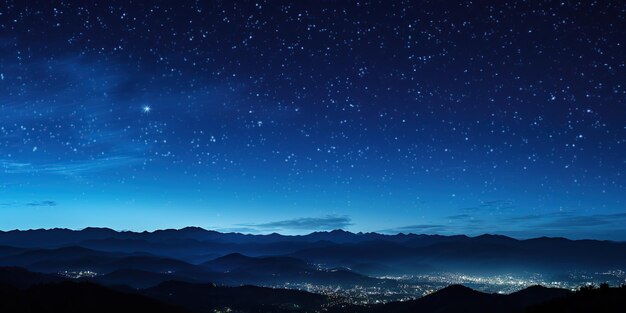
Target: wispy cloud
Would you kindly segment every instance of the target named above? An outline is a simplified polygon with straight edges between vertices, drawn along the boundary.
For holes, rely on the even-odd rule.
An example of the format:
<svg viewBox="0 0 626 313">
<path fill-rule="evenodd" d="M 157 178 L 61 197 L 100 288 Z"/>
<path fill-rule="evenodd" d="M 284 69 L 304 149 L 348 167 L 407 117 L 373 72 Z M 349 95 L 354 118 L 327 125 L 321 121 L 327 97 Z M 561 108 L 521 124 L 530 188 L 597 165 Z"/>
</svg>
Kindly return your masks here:
<svg viewBox="0 0 626 313">
<path fill-rule="evenodd" d="M 25 205 L 36 207 L 52 207 L 57 206 L 57 202 L 56 201 L 48 200 L 43 200 L 45 201 L 40 201 L 30 202 Z"/>
<path fill-rule="evenodd" d="M 0 207 L 53 207 L 58 205 L 58 201 L 48 200 L 40 200 L 42 201 L 21 202 L 13 201 L 0 203 Z"/>
<path fill-rule="evenodd" d="M 611 239 L 620 238 L 622 241 L 626 233 L 626 212 L 622 213 L 604 214 L 581 214 L 571 211 L 564 211 L 552 213 L 523 215 L 500 220 L 500 225 L 494 225 L 490 228 L 501 234 L 528 238 L 542 236 L 554 236 L 572 238 L 582 238 Z M 506 223 L 506 227 L 501 227 Z"/>
<path fill-rule="evenodd" d="M 351 220 L 348 216 L 330 215 L 319 217 L 306 217 L 284 220 L 264 223 L 252 224 L 241 224 L 239 225 L 248 228 L 267 230 L 325 230 L 342 229 L 353 224 Z"/>
<path fill-rule="evenodd" d="M 126 166 L 142 162 L 141 158 L 125 156 L 116 156 L 112 157 L 77 161 L 60 162 L 41 164 L 18 162 L 7 160 L 0 160 L 0 167 L 4 173 L 11 174 L 55 174 L 71 176 L 78 176 L 83 173 L 100 171 L 118 167 Z"/>
<path fill-rule="evenodd" d="M 451 226 L 458 227 L 463 224 L 464 229 L 475 230 L 484 228 L 486 220 L 481 219 L 477 218 L 473 215 L 467 214 L 459 214 L 455 215 L 451 215 L 446 217 L 449 223 L 453 223 L 452 225 L 448 225 L 448 228 L 453 227 Z"/>
<path fill-rule="evenodd" d="M 497 222 L 517 225 L 521 228 L 536 229 L 568 229 L 592 226 L 597 226 L 626 225 L 626 213 L 582 215 L 572 211 L 557 211 L 559 212 L 542 213 L 512 216 L 501 219 Z"/>
<path fill-rule="evenodd" d="M 392 234 L 401 233 L 425 233 L 423 232 L 436 233 L 448 230 L 445 225 L 437 224 L 416 224 L 412 225 L 403 226 L 382 230 L 379 232 L 384 233 Z"/>
<path fill-rule="evenodd" d="M 26 86 L 22 94 L 7 94 L 3 101 L 3 111 L 0 120 L 4 124 L 3 147 L 12 154 L 0 160 L 0 174 L 53 174 L 77 176 L 90 172 L 101 171 L 144 161 L 148 149 L 157 144 L 149 141 L 139 142 L 134 141 L 143 131 L 137 127 L 130 127 L 128 123 L 139 115 L 141 97 L 150 92 L 140 88 L 131 88 L 143 77 L 120 65 L 119 60 L 111 60 L 106 67 L 95 59 L 85 56 L 72 56 L 50 59 L 34 57 L 23 64 L 10 64 L 2 70 L 7 79 L 32 80 L 42 76 L 56 78 L 41 86 Z M 55 130 L 54 136 L 50 137 L 48 127 L 38 127 L 52 121 L 56 125 L 65 125 Z M 73 147 L 72 161 L 63 159 Z M 164 128 L 162 121 L 152 118 L 151 122 Z"/>
<path fill-rule="evenodd" d="M 602 226 L 621 226 L 626 225 L 626 213 L 618 213 L 614 214 L 600 214 L 581 216 L 569 216 L 555 219 L 539 224 L 538 226 L 550 228 L 570 228 L 579 227 Z"/>
<path fill-rule="evenodd" d="M 221 232 L 231 232 L 249 234 L 255 234 L 259 233 L 259 229 L 250 227 L 231 227 L 227 228 L 223 228 L 215 229 Z"/>
<path fill-rule="evenodd" d="M 527 221 L 530 222 L 536 221 L 540 221 L 548 219 L 570 216 L 574 215 L 574 212 L 568 211 L 559 211 L 557 212 L 549 213 L 535 214 L 531 214 L 521 215 L 508 217 L 502 221 L 505 222 L 510 222 L 514 223 Z"/>
<path fill-rule="evenodd" d="M 499 212 L 488 218 L 475 218 L 472 213 L 465 213 L 446 216 L 420 224 L 401 226 L 380 230 L 379 232 L 388 234 L 407 233 L 452 234 L 459 234 L 476 235 L 486 233 L 498 233 L 524 237 L 553 236 L 561 236 L 576 237 L 582 234 L 587 234 L 587 237 L 593 238 L 598 235 L 617 233 L 623 234 L 626 230 L 626 212 L 607 214 L 582 214 L 578 212 L 567 210 L 551 212 L 516 215 L 510 212 Z M 482 209 L 486 207 L 505 207 L 509 206 L 508 202 L 495 201 L 487 203 L 477 209 Z"/>
</svg>

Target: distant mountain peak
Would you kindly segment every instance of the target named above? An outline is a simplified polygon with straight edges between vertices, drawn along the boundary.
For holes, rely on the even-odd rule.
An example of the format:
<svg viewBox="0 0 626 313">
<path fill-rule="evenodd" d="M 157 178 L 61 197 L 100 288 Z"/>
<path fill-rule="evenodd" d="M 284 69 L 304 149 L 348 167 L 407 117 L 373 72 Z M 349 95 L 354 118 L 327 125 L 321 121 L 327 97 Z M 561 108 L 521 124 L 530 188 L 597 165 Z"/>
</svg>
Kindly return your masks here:
<svg viewBox="0 0 626 313">
<path fill-rule="evenodd" d="M 471 288 L 463 285 L 461 284 L 452 284 L 438 291 L 439 292 L 478 292 Z"/>
<path fill-rule="evenodd" d="M 242 254 L 240 253 L 232 253 L 225 255 L 217 259 L 248 259 L 251 257 Z"/>
<path fill-rule="evenodd" d="M 188 226 L 181 229 L 180 230 L 180 231 L 195 232 L 210 232 L 210 231 L 205 229 L 201 227 L 195 226 Z"/>
<path fill-rule="evenodd" d="M 107 227 L 87 227 L 82 229 L 83 231 L 98 230 L 114 231 L 116 231 L 112 229 Z"/>
</svg>

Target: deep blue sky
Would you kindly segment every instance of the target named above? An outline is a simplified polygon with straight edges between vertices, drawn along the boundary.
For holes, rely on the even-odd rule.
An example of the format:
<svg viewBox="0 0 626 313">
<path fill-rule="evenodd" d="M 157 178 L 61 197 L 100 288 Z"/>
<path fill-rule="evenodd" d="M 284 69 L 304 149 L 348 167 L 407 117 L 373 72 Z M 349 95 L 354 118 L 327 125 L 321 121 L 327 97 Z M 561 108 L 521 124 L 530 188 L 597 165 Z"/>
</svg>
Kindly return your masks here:
<svg viewBox="0 0 626 313">
<path fill-rule="evenodd" d="M 497 1 L 492 4 L 456 2 L 380 1 L 250 1 L 175 1 L 150 4 L 145 1 L 78 2 L 54 1 L 5 1 L 0 8 L 0 229 L 103 226 L 119 229 L 140 230 L 193 225 L 225 231 L 298 233 L 337 228 L 364 231 L 458 234 L 500 233 L 520 237 L 548 235 L 626 240 L 626 6 L 624 2 Z"/>
</svg>

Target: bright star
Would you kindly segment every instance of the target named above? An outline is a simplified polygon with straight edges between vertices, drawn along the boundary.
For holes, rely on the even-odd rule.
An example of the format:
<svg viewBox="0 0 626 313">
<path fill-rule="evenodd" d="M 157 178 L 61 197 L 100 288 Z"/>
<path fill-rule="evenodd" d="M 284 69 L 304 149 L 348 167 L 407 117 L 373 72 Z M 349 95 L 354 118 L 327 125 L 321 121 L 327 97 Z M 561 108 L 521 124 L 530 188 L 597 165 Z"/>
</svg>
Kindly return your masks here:
<svg viewBox="0 0 626 313">
<path fill-rule="evenodd" d="M 146 105 L 142 107 L 142 111 L 147 114 L 148 113 L 150 113 L 152 109 L 151 108 L 149 105 Z"/>
</svg>

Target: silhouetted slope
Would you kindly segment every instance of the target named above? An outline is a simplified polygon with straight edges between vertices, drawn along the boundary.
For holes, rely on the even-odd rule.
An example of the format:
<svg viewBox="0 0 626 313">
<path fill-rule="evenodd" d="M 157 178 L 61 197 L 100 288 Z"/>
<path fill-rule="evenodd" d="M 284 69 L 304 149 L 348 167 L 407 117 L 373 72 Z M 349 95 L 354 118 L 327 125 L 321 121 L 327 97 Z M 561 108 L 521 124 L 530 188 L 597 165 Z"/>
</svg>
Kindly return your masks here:
<svg viewBox="0 0 626 313">
<path fill-rule="evenodd" d="M 170 305 L 161 304 L 155 301 L 162 301 L 181 305 L 199 312 L 209 312 L 217 308 L 235 308 L 251 312 L 284 312 L 299 311 L 303 308 L 318 308 L 327 302 L 327 297 L 296 290 L 266 288 L 253 286 L 231 287 L 217 286 L 213 284 L 197 284 L 169 281 L 148 289 L 140 290 L 119 286 L 109 288 L 100 286 L 90 282 L 78 282 L 52 275 L 35 273 L 18 268 L 0 268 L 0 312 L 132 312 L 177 312 L 182 311 Z M 127 275 L 135 277 L 140 276 L 144 279 L 155 278 L 150 273 L 140 272 L 134 271 L 119 271 L 101 279 L 122 279 Z M 149 300 L 145 296 L 154 299 Z"/>
<path fill-rule="evenodd" d="M 289 270 L 309 270 L 315 268 L 300 259 L 289 257 L 249 257 L 236 252 L 201 264 L 203 266 L 211 269 L 215 271 L 243 271 L 252 270 L 256 272 L 278 273 Z"/>
<path fill-rule="evenodd" d="M 365 276 L 346 269 L 321 269 L 300 259 L 289 257 L 250 257 L 237 253 L 233 253 L 201 264 L 202 267 L 211 271 L 224 273 L 216 277 L 218 283 L 220 279 L 224 279 L 228 282 L 237 282 L 241 284 L 273 285 L 275 284 L 292 283 L 330 284 L 344 286 L 364 285 L 369 286 L 396 283 L 395 281 L 384 280 Z"/>
<path fill-rule="evenodd" d="M 415 300 L 402 302 L 391 302 L 372 311 L 375 312 L 392 312 L 396 313 L 411 312 L 437 312 L 441 313 L 454 312 L 502 312 L 509 307 L 504 306 L 504 295 L 499 295 L 482 293 L 460 285 L 452 285 L 437 292 Z"/>
<path fill-rule="evenodd" d="M 181 308 L 160 302 L 141 295 L 123 293 L 90 283 L 62 282 L 52 284 L 36 285 L 23 289 L 19 289 L 5 285 L 0 286 L 0 312 L 22 313 L 31 312 L 63 312 L 67 313 L 102 312 L 148 312 L 152 313 L 169 312 L 186 312 Z"/>
<path fill-rule="evenodd" d="M 13 247 L 9 246 L 0 246 L 0 258 L 6 257 L 24 252 L 27 249 Z"/>
<path fill-rule="evenodd" d="M 17 266 L 25 266 L 36 262 L 45 261 L 50 262 L 59 261 L 63 261 L 71 259 L 83 258 L 97 260 L 105 258 L 109 259 L 120 254 L 93 250 L 82 247 L 74 246 L 69 247 L 66 247 L 54 249 L 41 249 L 27 250 L 21 253 L 0 258 L 0 265 Z"/>
<path fill-rule="evenodd" d="M 525 312 L 535 313 L 554 312 L 622 312 L 626 305 L 626 287 L 618 288 L 603 287 L 598 289 L 584 288 L 580 291 L 573 293 L 566 290 L 533 286 L 509 295 L 491 294 L 476 291 L 460 285 L 453 285 L 431 294 L 415 300 L 368 306 L 348 305 L 326 296 L 295 290 L 266 288 L 252 286 L 230 287 L 169 281 L 148 289 L 140 290 L 123 287 L 106 288 L 92 283 L 80 283 L 64 279 L 53 275 L 34 273 L 18 268 L 0 268 L 0 312 L 182 312 L 184 308 L 196 312 L 210 312 L 215 309 L 232 309 L 236 312 L 316 312 L 325 311 L 331 313 L 401 313 L 418 312 L 422 313 Z M 154 278 L 153 273 L 131 270 L 112 273 L 109 277 L 138 277 L 149 280 Z"/>
<path fill-rule="evenodd" d="M 139 288 L 141 289 L 155 286 L 163 282 L 174 280 L 182 280 L 194 282 L 200 282 L 202 281 L 197 281 L 189 277 L 182 278 L 174 274 L 158 273 L 133 269 L 120 269 L 107 274 L 85 279 L 92 282 L 96 282 L 103 285 L 126 285 L 135 288 Z"/>
<path fill-rule="evenodd" d="M 179 260 L 157 256 L 147 255 L 133 255 L 93 250 L 81 247 L 65 247 L 56 249 L 42 249 L 28 250 L 24 252 L 0 258 L 0 266 L 19 266 L 35 271 L 53 273 L 64 271 L 73 271 L 90 270 L 101 274 L 123 269 L 134 269 L 157 272 L 170 272 L 186 270 L 195 270 L 195 266 Z"/>
<path fill-rule="evenodd" d="M 212 284 L 195 284 L 179 282 L 165 282 L 155 287 L 144 290 L 142 294 L 173 304 L 179 305 L 197 312 L 206 312 L 218 308 L 228 308 L 240 310 L 247 312 L 287 312 L 299 308 L 318 308 L 329 300 L 326 296 L 295 290 L 266 288 L 253 286 L 229 287 L 219 287 Z"/>
<path fill-rule="evenodd" d="M 605 241 L 587 240 L 574 241 L 561 238 L 541 238 L 526 240 L 518 240 L 503 236 L 484 235 L 476 237 L 455 236 L 451 238 L 439 236 L 435 238 L 425 237 L 413 240 L 410 244 L 381 241 L 372 241 L 344 244 L 334 244 L 322 247 L 306 248 L 295 252 L 289 255 L 309 262 L 330 264 L 336 266 L 349 266 L 360 263 L 382 264 L 396 269 L 400 272 L 412 271 L 416 262 L 422 267 L 435 266 L 440 270 L 452 270 L 477 271 L 505 269 L 535 270 L 592 270 L 618 268 L 626 268 L 626 243 Z M 419 239 L 429 243 L 418 244 Z"/>
<path fill-rule="evenodd" d="M 531 287 L 510 295 L 489 294 L 473 290 L 467 287 L 459 285 L 452 285 L 443 289 L 431 294 L 415 300 L 400 302 L 395 302 L 373 307 L 371 312 L 378 313 L 407 313 L 411 312 L 430 313 L 453 313 L 462 312 L 466 313 L 513 312 L 521 312 L 530 305 L 535 305 L 547 301 L 567 296 L 568 290 L 539 287 Z"/>
<path fill-rule="evenodd" d="M 104 276 L 93 279 L 106 284 L 114 283 L 125 284 L 135 287 L 147 287 L 172 279 L 193 282 L 212 282 L 233 285 L 251 284 L 268 286 L 289 283 L 307 283 L 352 286 L 356 284 L 365 285 L 377 285 L 385 281 L 354 273 L 348 270 L 320 269 L 302 260 L 290 257 L 273 256 L 267 257 L 250 257 L 239 254 L 232 254 L 218 258 L 200 265 L 193 265 L 180 260 L 150 255 L 130 255 L 122 253 L 99 251 L 78 247 L 66 247 L 55 249 L 33 249 L 0 259 L 0 265 L 23 267 L 33 271 L 48 273 L 91 271 Z M 105 274 L 122 270 L 132 270 L 155 273 L 149 276 L 145 273 L 136 280 L 121 276 L 109 276 Z"/>
<path fill-rule="evenodd" d="M 19 288 L 25 288 L 37 284 L 42 284 L 46 283 L 59 282 L 63 280 L 63 278 L 54 275 L 31 272 L 25 269 L 16 267 L 0 267 L 0 284 L 14 287 Z"/>
<path fill-rule="evenodd" d="M 173 272 L 185 270 L 194 270 L 195 266 L 182 261 L 168 258 L 149 256 L 132 256 L 114 260 L 116 261 L 106 264 L 105 271 L 121 269 L 133 269 L 160 272 Z"/>
<path fill-rule="evenodd" d="M 626 312 L 626 285 L 619 288 L 584 289 L 571 294 L 565 297 L 546 302 L 532 307 L 527 310 L 528 313 L 550 313 L 554 312 L 575 313 L 585 313 L 589 312 L 600 313 L 621 313 Z"/>
<path fill-rule="evenodd" d="M 514 304 L 519 307 L 528 307 L 534 305 L 538 303 L 542 303 L 563 297 L 564 297 L 570 294 L 570 290 L 555 288 L 549 288 L 541 286 L 535 285 L 536 286 L 531 286 L 519 291 L 507 295 L 508 300 Z"/>
</svg>

